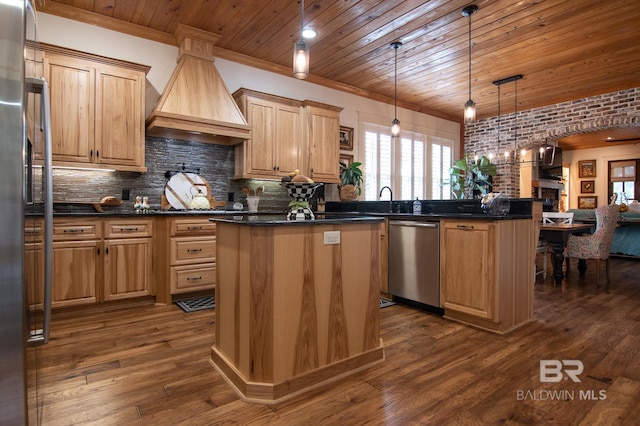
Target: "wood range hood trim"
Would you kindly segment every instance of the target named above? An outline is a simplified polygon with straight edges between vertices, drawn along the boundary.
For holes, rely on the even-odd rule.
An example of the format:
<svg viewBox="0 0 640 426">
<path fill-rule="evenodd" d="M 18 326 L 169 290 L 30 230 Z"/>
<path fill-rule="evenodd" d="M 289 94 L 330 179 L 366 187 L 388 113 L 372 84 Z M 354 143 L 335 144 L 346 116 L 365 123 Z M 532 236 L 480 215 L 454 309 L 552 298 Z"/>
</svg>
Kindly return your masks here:
<svg viewBox="0 0 640 426">
<path fill-rule="evenodd" d="M 156 105 L 146 121 L 146 135 L 225 145 L 236 145 L 250 138 L 250 127 L 234 100 L 214 64 L 213 47 L 220 37 L 214 34 L 180 24 L 174 34 L 179 48 L 177 65 Z"/>
</svg>

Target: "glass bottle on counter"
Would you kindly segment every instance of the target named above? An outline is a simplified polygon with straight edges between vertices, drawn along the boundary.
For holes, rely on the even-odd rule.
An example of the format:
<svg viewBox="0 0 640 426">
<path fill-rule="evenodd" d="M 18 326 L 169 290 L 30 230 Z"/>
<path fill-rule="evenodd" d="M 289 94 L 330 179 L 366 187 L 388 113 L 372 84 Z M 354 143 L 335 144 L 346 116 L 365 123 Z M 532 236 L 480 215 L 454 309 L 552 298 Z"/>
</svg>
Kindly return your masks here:
<svg viewBox="0 0 640 426">
<path fill-rule="evenodd" d="M 413 214 L 422 214 L 421 203 L 417 197 L 416 199 L 413 203 Z"/>
</svg>

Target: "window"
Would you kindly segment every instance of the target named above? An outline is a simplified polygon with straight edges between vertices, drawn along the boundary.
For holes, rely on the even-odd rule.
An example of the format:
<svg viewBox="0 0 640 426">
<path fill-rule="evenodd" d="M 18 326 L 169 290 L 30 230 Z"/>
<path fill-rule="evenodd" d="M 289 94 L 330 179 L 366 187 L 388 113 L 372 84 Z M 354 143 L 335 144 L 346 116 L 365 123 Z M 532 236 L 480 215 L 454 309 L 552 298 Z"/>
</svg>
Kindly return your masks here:
<svg viewBox="0 0 640 426">
<path fill-rule="evenodd" d="M 627 160 L 623 161 L 609 161 L 609 199 L 613 194 L 617 194 L 616 204 L 619 204 L 623 202 L 628 203 L 628 200 L 633 199 L 638 199 L 638 163 L 640 160 Z"/>
<path fill-rule="evenodd" d="M 395 199 L 410 200 L 417 198 L 422 199 L 450 199 L 450 188 L 441 184 L 449 179 L 448 170 L 451 166 L 453 154 L 453 141 L 432 136 L 427 144 L 427 136 L 418 132 L 403 131 L 396 140 L 390 136 L 390 127 L 367 123 L 364 127 L 364 146 L 365 150 L 364 161 L 364 200 L 387 200 L 391 197 L 389 192 L 384 192 L 380 198 L 379 192 L 382 187 L 389 186 L 393 191 Z M 430 160 L 426 157 L 429 152 Z"/>
</svg>

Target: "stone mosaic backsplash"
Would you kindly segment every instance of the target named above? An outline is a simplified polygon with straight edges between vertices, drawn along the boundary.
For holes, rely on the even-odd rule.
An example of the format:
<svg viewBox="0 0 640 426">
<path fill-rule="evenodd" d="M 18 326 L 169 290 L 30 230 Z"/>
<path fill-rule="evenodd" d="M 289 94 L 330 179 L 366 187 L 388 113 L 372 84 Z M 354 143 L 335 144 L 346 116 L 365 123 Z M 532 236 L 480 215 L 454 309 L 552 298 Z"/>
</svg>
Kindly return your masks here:
<svg viewBox="0 0 640 426">
<path fill-rule="evenodd" d="M 84 205 L 65 204 L 74 201 L 95 202 L 110 195 L 122 200 L 122 191 L 128 188 L 131 198 L 118 207 L 105 207 L 105 211 L 133 210 L 133 206 L 136 196 L 148 196 L 151 209 L 160 209 L 161 197 L 168 178 L 164 175 L 168 171 L 182 171 L 183 164 L 190 173 L 199 169 L 199 174 L 208 182 L 217 201 L 225 201 L 228 205 L 223 209 L 231 209 L 234 202 L 242 203 L 246 211 L 246 197 L 242 191 L 243 187 L 255 188 L 261 185 L 265 188 L 259 204 L 259 211 L 288 211 L 289 197 L 284 189 L 276 181 L 246 180 L 232 180 L 234 169 L 234 147 L 170 139 L 147 137 L 145 159 L 147 173 L 125 172 L 111 172 L 54 168 L 53 175 L 54 201 L 66 203 L 55 205 L 55 212 L 78 211 L 93 211 L 93 207 Z"/>
</svg>

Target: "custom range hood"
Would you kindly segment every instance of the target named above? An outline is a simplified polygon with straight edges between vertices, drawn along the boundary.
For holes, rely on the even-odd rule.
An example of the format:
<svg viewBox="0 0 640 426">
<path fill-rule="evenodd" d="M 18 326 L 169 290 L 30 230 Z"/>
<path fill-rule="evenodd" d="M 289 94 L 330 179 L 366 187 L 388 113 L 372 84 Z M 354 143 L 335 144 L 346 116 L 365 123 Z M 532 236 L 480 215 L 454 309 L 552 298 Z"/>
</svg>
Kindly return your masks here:
<svg viewBox="0 0 640 426">
<path fill-rule="evenodd" d="M 174 34 L 180 49 L 176 67 L 155 107 L 146 121 L 146 135 L 226 145 L 236 145 L 250 138 L 250 128 L 214 65 L 213 48 L 220 36 L 184 25 L 180 25 Z"/>
</svg>

